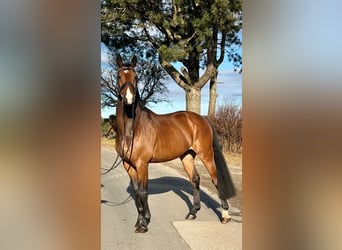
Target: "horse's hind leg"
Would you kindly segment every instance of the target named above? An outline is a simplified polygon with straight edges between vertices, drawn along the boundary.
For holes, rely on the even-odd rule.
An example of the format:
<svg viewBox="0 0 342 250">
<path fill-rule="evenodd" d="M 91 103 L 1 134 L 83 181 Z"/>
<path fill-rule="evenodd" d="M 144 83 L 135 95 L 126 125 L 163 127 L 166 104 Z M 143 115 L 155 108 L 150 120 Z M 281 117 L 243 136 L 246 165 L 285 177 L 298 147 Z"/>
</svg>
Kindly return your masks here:
<svg viewBox="0 0 342 250">
<path fill-rule="evenodd" d="M 195 167 L 194 161 L 195 153 L 192 151 L 188 151 L 188 152 L 184 154 L 181 158 L 182 163 L 185 170 L 188 176 L 193 188 L 193 205 L 186 217 L 186 219 L 195 219 L 197 211 L 200 210 L 200 191 L 199 187 L 200 183 L 200 177 Z"/>
<path fill-rule="evenodd" d="M 214 184 L 217 190 L 218 190 L 217 174 L 216 167 L 214 159 L 214 155 L 213 151 L 209 150 L 205 153 L 207 154 L 201 153 L 203 152 L 198 153 L 198 156 L 207 169 L 212 179 L 212 183 Z M 222 211 L 221 223 L 224 224 L 230 221 L 231 219 L 230 215 L 228 213 L 229 208 L 229 204 L 227 200 L 225 199 L 220 198 Z"/>
</svg>

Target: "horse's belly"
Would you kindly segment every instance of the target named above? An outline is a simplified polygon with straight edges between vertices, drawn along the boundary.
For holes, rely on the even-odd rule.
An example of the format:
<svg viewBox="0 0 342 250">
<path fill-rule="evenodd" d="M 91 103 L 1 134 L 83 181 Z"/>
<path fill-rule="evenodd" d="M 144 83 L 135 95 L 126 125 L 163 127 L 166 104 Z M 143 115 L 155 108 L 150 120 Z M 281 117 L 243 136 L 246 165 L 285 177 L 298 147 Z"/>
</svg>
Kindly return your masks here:
<svg viewBox="0 0 342 250">
<path fill-rule="evenodd" d="M 175 156 L 161 157 L 155 156 L 152 158 L 151 163 L 156 163 L 170 161 L 175 159 L 181 156 L 179 155 L 178 157 L 177 155 Z"/>
<path fill-rule="evenodd" d="M 190 149 L 190 145 L 180 145 L 176 146 L 168 145 L 166 147 L 166 145 L 163 147 L 155 148 L 151 162 L 163 162 L 172 160 L 178 158 L 183 155 L 186 151 Z"/>
</svg>

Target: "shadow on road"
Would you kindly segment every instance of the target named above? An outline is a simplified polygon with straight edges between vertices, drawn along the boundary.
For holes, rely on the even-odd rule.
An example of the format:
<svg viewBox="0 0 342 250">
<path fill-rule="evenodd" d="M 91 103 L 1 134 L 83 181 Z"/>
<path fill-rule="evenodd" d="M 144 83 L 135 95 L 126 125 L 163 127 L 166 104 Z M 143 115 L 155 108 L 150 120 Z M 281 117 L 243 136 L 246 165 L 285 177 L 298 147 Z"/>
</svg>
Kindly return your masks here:
<svg viewBox="0 0 342 250">
<path fill-rule="evenodd" d="M 189 181 L 183 178 L 175 177 L 159 177 L 161 178 L 149 179 L 148 184 L 148 195 L 155 195 L 165 193 L 172 191 L 182 199 L 187 205 L 190 211 L 192 207 L 192 198 L 191 198 L 193 194 L 192 187 Z M 200 189 L 200 200 L 210 209 L 214 212 L 219 219 L 221 218 L 220 205 L 217 201 L 212 198 L 207 194 Z M 101 199 L 101 203 L 110 206 L 119 206 L 128 202 L 134 199 L 133 190 L 129 184 L 126 190 L 129 194 L 127 198 L 120 202 L 115 202 Z M 236 216 L 241 216 L 241 214 L 233 214 Z M 190 199 L 189 197 L 187 194 L 190 194 Z M 235 222 L 241 222 L 240 220 Z"/>
<path fill-rule="evenodd" d="M 185 194 L 189 194 L 192 198 L 193 193 L 191 185 L 189 181 L 185 179 L 177 177 L 162 177 L 154 179 L 149 179 L 148 186 L 148 195 L 155 195 L 165 193 L 172 191 L 182 199 L 187 205 L 190 211 L 192 207 L 192 199 Z M 200 200 L 220 218 L 221 214 L 219 210 L 221 205 L 200 189 Z M 126 191 L 133 195 L 131 186 L 128 186 Z"/>
</svg>

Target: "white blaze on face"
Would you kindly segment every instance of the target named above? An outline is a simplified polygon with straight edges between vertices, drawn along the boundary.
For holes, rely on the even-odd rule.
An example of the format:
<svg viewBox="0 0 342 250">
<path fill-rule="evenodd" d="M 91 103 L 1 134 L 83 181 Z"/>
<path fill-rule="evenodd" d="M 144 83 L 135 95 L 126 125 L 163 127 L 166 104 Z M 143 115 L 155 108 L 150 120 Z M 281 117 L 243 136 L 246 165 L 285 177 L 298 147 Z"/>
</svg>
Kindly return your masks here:
<svg viewBox="0 0 342 250">
<path fill-rule="evenodd" d="M 131 105 L 132 103 L 133 105 L 133 98 L 134 96 L 129 87 L 126 92 L 125 99 L 126 97 L 127 104 Z M 129 70 L 127 69 L 122 71 L 125 73 L 123 74 L 128 74 L 129 72 Z"/>
<path fill-rule="evenodd" d="M 131 88 L 127 88 L 127 89 L 125 97 L 128 105 L 129 104 L 133 104 L 133 94 L 130 89 Z"/>
</svg>

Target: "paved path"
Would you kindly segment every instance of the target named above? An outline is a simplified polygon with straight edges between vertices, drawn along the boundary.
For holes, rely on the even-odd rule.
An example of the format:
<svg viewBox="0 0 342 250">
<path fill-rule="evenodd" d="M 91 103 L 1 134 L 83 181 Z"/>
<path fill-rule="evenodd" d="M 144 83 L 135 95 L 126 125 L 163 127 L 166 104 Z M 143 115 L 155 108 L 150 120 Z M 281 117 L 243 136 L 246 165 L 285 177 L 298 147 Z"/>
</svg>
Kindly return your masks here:
<svg viewBox="0 0 342 250">
<path fill-rule="evenodd" d="M 138 234 L 134 233 L 134 226 L 137 217 L 137 213 L 134 202 L 130 196 L 131 190 L 129 183 L 129 178 L 122 165 L 102 177 L 101 224 L 102 250 L 127 249 L 173 249 L 177 250 L 186 249 L 242 249 L 242 220 L 240 211 L 232 207 L 230 210 L 233 220 L 225 225 L 220 224 L 218 217 L 220 213 L 219 204 L 215 194 L 211 193 L 208 189 L 202 188 L 201 195 L 201 209 L 197 214 L 196 220 L 190 221 L 184 219 L 192 202 L 192 192 L 190 184 L 186 179 L 175 170 L 162 164 L 150 164 L 149 169 L 149 204 L 152 217 L 148 232 L 144 234 Z M 114 151 L 104 146 L 101 151 L 102 157 L 101 167 L 106 168 L 110 167 L 116 157 Z"/>
</svg>

